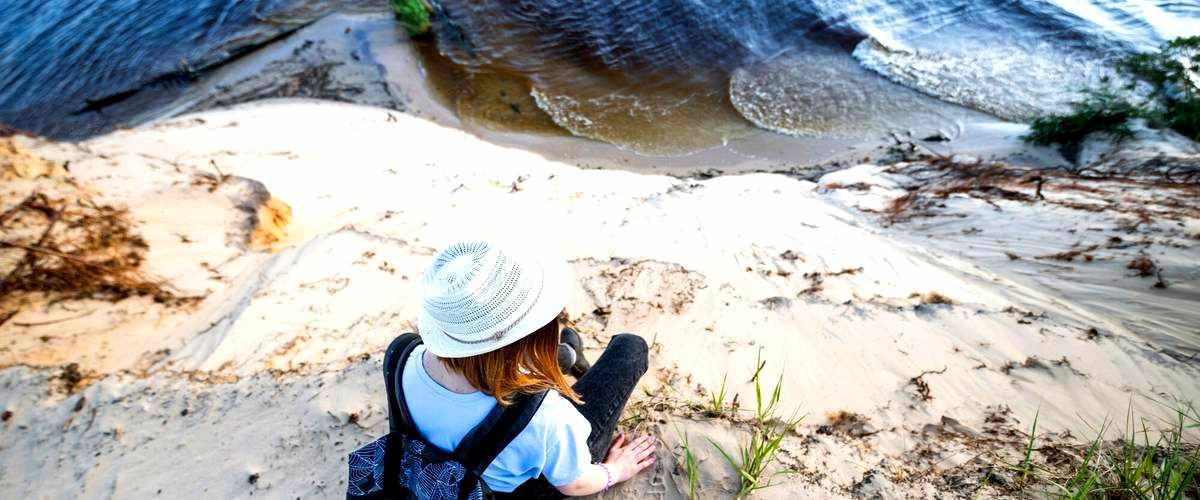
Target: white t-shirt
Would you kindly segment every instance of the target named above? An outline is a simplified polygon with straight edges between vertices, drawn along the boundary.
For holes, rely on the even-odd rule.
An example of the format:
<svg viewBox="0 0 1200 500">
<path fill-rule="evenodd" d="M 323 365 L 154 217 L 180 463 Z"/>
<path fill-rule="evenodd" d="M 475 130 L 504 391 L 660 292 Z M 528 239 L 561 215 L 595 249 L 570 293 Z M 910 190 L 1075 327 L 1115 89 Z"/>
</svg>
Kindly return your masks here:
<svg viewBox="0 0 1200 500">
<path fill-rule="evenodd" d="M 550 391 L 528 425 L 496 458 L 485 471 L 484 480 L 493 491 L 509 493 L 526 481 L 544 475 L 552 485 L 561 486 L 577 480 L 591 459 L 587 443 L 591 430 L 590 424 L 568 400 L 555 391 Z M 497 404 L 494 398 L 481 392 L 466 394 L 455 393 L 442 386 L 427 373 L 422 362 L 425 346 L 417 346 L 406 363 L 402 376 L 403 391 L 413 421 L 423 438 L 444 451 L 452 451 L 459 443 Z"/>
</svg>

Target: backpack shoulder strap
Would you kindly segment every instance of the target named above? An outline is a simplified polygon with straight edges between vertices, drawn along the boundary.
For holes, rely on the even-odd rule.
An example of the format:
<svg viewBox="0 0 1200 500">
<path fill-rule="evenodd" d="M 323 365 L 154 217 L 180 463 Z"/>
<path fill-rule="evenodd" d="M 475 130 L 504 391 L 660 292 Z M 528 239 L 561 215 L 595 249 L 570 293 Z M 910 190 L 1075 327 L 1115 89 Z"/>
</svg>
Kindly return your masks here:
<svg viewBox="0 0 1200 500">
<path fill-rule="evenodd" d="M 457 460 L 480 476 L 495 459 L 527 426 L 540 407 L 546 395 L 545 391 L 534 394 L 521 395 L 510 405 L 506 407 L 498 405 L 474 428 L 465 436 L 454 451 L 454 455 Z"/>
<path fill-rule="evenodd" d="M 413 422 L 405 400 L 401 381 L 405 364 L 414 349 L 422 343 L 419 335 L 412 333 L 405 333 L 392 341 L 386 352 L 383 369 L 388 403 L 389 427 L 390 432 L 402 431 L 415 436 L 417 431 Z"/>
</svg>

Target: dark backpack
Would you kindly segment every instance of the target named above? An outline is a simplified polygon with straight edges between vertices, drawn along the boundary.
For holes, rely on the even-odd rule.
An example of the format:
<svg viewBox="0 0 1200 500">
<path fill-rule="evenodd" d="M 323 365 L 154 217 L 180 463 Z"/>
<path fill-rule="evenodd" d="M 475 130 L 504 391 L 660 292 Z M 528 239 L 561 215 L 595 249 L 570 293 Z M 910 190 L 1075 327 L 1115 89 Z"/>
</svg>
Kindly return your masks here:
<svg viewBox="0 0 1200 500">
<path fill-rule="evenodd" d="M 497 406 L 473 429 L 467 434 L 453 452 L 448 453 L 427 442 L 416 429 L 405 401 L 401 381 L 405 362 L 421 341 L 417 334 L 409 333 L 396 338 L 388 348 L 384 361 L 384 373 L 389 411 L 390 433 L 350 453 L 347 499 L 485 500 L 495 497 L 481 476 L 493 460 L 527 425 L 542 403 L 546 393 L 520 396 L 508 407 Z"/>
</svg>

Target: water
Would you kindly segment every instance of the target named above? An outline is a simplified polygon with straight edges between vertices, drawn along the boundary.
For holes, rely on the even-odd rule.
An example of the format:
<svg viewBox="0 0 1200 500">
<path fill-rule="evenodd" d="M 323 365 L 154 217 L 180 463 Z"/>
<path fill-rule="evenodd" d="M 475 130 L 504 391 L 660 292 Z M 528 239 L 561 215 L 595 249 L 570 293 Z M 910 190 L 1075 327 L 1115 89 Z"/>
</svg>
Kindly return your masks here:
<svg viewBox="0 0 1200 500">
<path fill-rule="evenodd" d="M 382 3 L 297 0 L 202 0 L 190 1 L 160 0 L 0 0 L 0 123 L 53 136 L 79 138 L 109 129 L 157 102 L 165 91 L 184 86 L 196 75 L 255 46 L 300 27 L 332 9 L 351 4 Z"/>
<path fill-rule="evenodd" d="M 565 68 L 582 66 L 599 71 L 631 76 L 643 83 L 647 76 L 687 77 L 720 74 L 775 56 L 814 34 L 839 36 L 854 40 L 871 38 L 887 47 L 928 50 L 951 55 L 974 49 L 1016 48 L 1031 49 L 1030 40 L 1053 42 L 1067 52 L 1101 53 L 1112 50 L 1149 49 L 1170 38 L 1200 33 L 1200 3 L 1176 0 L 743 0 L 721 2 L 696 0 L 572 0 L 512 1 L 436 0 L 436 26 L 443 51 L 462 64 L 501 67 L 547 79 L 562 77 Z"/>
<path fill-rule="evenodd" d="M 507 2 L 468 0 L 435 0 L 435 29 L 441 51 L 462 66 L 499 69 L 529 76 L 536 94 L 566 96 L 537 100 L 559 125 L 575 133 L 641 150 L 642 145 L 597 131 L 617 129 L 632 116 L 679 115 L 680 98 L 702 102 L 718 116 L 726 115 L 725 99 L 711 97 L 712 90 L 729 85 L 729 102 L 740 115 L 761 128 L 794 135 L 863 135 L 891 128 L 962 129 L 964 113 L 925 98 L 917 93 L 1014 121 L 1063 110 L 1079 93 L 1112 74 L 1111 61 L 1128 53 L 1151 50 L 1173 37 L 1200 35 L 1200 2 L 1173 0 L 820 0 L 562 0 Z M 705 138 L 689 129 L 663 140 L 677 142 L 656 152 L 696 149 L 737 138 L 738 128 L 710 115 Z"/>
<path fill-rule="evenodd" d="M 459 66 L 451 103 L 465 119 L 490 127 L 550 134 L 562 130 L 651 155 L 682 155 L 746 138 L 756 127 L 786 134 L 854 139 L 897 129 L 959 132 L 981 112 L 1013 121 L 1063 108 L 1077 93 L 1110 73 L 1111 60 L 1126 54 L 1149 50 L 1174 37 L 1200 34 L 1200 1 L 1183 0 L 433 0 L 437 52 Z M 0 122 L 58 137 L 81 138 L 137 121 L 139 114 L 161 103 L 209 69 L 336 9 L 385 9 L 384 0 L 203 0 L 192 2 L 157 0 L 0 0 Z"/>
<path fill-rule="evenodd" d="M 961 132 L 962 123 L 971 119 L 970 111 L 926 96 L 914 90 L 890 82 L 860 65 L 839 47 L 818 43 L 805 43 L 780 56 L 736 70 L 730 80 L 729 91 L 733 105 L 741 115 L 760 127 L 790 135 L 836 137 L 850 138 L 883 134 L 890 130 L 920 129 L 915 131 L 921 138 L 940 133 L 943 137 L 954 138 Z"/>
</svg>

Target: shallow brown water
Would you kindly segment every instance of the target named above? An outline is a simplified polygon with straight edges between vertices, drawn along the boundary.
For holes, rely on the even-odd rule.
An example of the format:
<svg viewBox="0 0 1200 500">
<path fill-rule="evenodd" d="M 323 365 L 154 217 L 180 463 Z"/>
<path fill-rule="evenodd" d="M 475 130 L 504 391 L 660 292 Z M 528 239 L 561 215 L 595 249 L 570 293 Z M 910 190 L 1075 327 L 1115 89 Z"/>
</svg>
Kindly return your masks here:
<svg viewBox="0 0 1200 500">
<path fill-rule="evenodd" d="M 717 147 L 755 132 L 755 127 L 741 116 L 730 102 L 726 82 L 718 81 L 633 88 L 604 77 L 589 78 L 588 84 L 566 88 L 536 88 L 529 79 L 521 75 L 503 71 L 459 66 L 438 52 L 434 43 L 422 40 L 416 43 L 429 82 L 443 105 L 455 110 L 459 118 L 467 123 L 495 131 L 528 133 L 544 135 L 574 135 L 610 143 L 620 148 L 651 156 L 679 156 Z"/>
<path fill-rule="evenodd" d="M 447 107 L 455 110 L 460 119 L 469 124 L 481 126 L 490 130 L 564 136 L 571 133 L 557 125 L 549 115 L 539 108 L 530 93 L 532 86 L 528 79 L 518 74 L 483 71 L 470 71 L 454 63 L 439 53 L 431 40 L 417 40 L 414 44 L 417 49 L 434 97 Z"/>
</svg>

